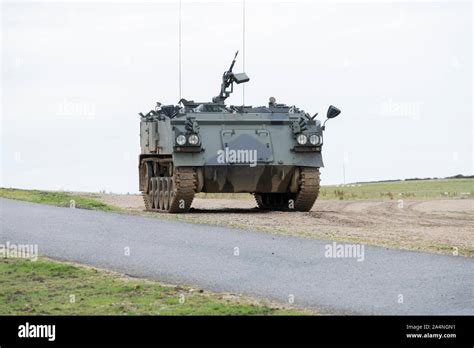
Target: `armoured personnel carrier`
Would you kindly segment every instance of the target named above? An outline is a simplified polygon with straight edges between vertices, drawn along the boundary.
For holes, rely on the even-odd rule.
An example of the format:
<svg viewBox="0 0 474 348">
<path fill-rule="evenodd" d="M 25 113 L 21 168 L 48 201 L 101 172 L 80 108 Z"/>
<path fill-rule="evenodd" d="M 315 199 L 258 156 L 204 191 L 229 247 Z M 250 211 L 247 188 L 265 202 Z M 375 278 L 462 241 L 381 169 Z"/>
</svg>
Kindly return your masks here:
<svg viewBox="0 0 474 348">
<path fill-rule="evenodd" d="M 340 110 L 333 106 L 329 107 L 324 125 L 313 116 L 296 107 L 277 103 L 274 97 L 270 98 L 268 106 L 226 106 L 225 101 L 233 91 L 234 83 L 239 84 L 250 81 L 246 73 L 232 73 L 238 51 L 229 68 L 223 75 L 220 93 L 209 102 L 198 102 L 181 99 L 177 105 L 164 105 L 157 103 L 156 108 L 146 114 L 140 113 L 140 135 L 141 153 L 139 157 L 139 189 L 143 195 L 146 210 L 176 213 L 189 211 L 196 192 L 217 193 L 250 193 L 254 195 L 258 207 L 262 209 L 278 210 L 309 211 L 318 197 L 320 184 L 319 168 L 323 166 L 321 152 L 323 144 L 323 133 L 326 121 L 339 115 Z"/>
</svg>

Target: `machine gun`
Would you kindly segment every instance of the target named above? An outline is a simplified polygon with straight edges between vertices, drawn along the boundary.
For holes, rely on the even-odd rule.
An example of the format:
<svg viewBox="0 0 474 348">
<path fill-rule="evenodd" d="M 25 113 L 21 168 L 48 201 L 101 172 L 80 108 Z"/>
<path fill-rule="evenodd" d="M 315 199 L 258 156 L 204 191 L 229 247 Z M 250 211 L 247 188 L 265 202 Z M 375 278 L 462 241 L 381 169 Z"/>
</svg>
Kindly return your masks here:
<svg viewBox="0 0 474 348">
<path fill-rule="evenodd" d="M 239 52 L 237 51 L 231 64 L 229 70 L 225 71 L 222 78 L 222 82 L 221 87 L 220 94 L 212 99 L 213 103 L 224 104 L 225 98 L 228 98 L 233 91 L 233 84 L 234 82 L 238 84 L 248 82 L 250 78 L 244 73 L 233 74 L 232 70 L 236 61 L 236 58 Z"/>
</svg>

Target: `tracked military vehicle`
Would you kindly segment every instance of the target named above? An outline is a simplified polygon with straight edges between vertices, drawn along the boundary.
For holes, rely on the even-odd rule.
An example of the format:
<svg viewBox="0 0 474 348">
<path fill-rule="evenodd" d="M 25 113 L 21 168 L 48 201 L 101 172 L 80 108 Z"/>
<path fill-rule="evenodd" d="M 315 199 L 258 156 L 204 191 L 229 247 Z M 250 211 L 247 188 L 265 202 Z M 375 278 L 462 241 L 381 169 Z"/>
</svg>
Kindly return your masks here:
<svg viewBox="0 0 474 348">
<path fill-rule="evenodd" d="M 254 194 L 258 208 L 274 210 L 309 211 L 318 197 L 320 182 L 319 168 L 323 166 L 321 153 L 325 126 L 313 116 L 296 107 L 277 103 L 274 97 L 270 98 L 268 106 L 226 106 L 225 101 L 233 91 L 234 83 L 239 84 L 250 81 L 246 73 L 232 73 L 238 51 L 229 68 L 223 75 L 220 93 L 209 102 L 196 102 L 191 100 L 181 99 L 177 105 L 164 105 L 157 103 L 156 108 L 146 114 L 140 113 L 140 133 L 141 153 L 139 157 L 139 189 L 143 195 L 146 210 L 176 213 L 189 211 L 196 192 L 217 193 L 249 193 Z M 336 117 L 341 111 L 330 105 L 326 119 Z"/>
</svg>

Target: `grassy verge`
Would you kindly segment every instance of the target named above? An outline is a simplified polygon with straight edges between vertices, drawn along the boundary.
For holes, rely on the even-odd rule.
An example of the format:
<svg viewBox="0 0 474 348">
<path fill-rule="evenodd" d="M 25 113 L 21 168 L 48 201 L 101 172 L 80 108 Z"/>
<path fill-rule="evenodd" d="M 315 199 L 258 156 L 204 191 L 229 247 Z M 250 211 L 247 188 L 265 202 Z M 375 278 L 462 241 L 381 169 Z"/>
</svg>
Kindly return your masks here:
<svg viewBox="0 0 474 348">
<path fill-rule="evenodd" d="M 93 194 L 75 194 L 67 192 L 51 191 L 29 190 L 9 188 L 0 188 L 0 197 L 45 204 L 67 207 L 71 206 L 73 204 L 78 208 L 90 209 L 108 211 L 118 211 L 122 209 L 112 206 L 101 201 Z"/>
<path fill-rule="evenodd" d="M 332 186 L 322 186 L 321 189 L 319 199 L 337 199 L 341 200 L 348 199 L 352 200 L 357 199 L 420 199 L 474 197 L 474 179 L 433 179 L 431 180 L 416 180 L 384 182 L 363 183 L 355 184 Z"/>
<path fill-rule="evenodd" d="M 322 186 L 318 199 L 329 200 L 385 199 L 390 200 L 403 198 L 408 199 L 459 198 L 474 198 L 474 179 L 447 179 L 413 180 L 382 182 L 375 182 L 341 185 Z M 0 197 L 10 198 L 32 202 L 50 204 L 60 206 L 69 206 L 73 199 L 77 207 L 81 208 L 114 211 L 120 210 L 120 208 L 101 202 L 99 194 L 87 193 L 76 193 L 52 191 L 28 190 L 9 188 L 0 188 Z M 209 199 L 225 199 L 254 200 L 253 196 L 247 193 L 226 193 L 222 194 L 208 193 L 198 193 L 195 197 Z"/>
<path fill-rule="evenodd" d="M 167 285 L 152 281 L 125 277 L 119 274 L 75 264 L 60 262 L 40 257 L 36 262 L 23 259 L 0 258 L 0 315 L 291 315 L 314 314 L 307 311 L 279 306 L 266 302 L 235 295 L 210 293 L 187 287 Z"/>
</svg>

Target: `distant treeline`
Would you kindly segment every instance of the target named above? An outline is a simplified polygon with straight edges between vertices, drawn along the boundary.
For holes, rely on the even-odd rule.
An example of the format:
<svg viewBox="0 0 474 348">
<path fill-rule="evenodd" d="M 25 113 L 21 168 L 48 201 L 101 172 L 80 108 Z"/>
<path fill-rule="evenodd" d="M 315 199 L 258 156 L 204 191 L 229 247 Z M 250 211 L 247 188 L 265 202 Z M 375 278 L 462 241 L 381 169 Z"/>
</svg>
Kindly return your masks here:
<svg viewBox="0 0 474 348">
<path fill-rule="evenodd" d="M 473 179 L 474 175 L 465 175 L 459 174 L 454 176 L 442 178 L 435 177 L 419 178 L 396 179 L 386 180 L 375 181 L 361 182 L 356 182 L 353 184 L 381 183 L 391 182 L 406 181 L 419 181 L 428 180 L 449 179 Z"/>
</svg>

